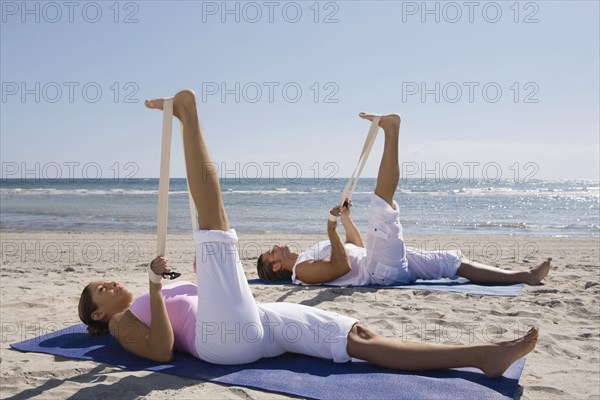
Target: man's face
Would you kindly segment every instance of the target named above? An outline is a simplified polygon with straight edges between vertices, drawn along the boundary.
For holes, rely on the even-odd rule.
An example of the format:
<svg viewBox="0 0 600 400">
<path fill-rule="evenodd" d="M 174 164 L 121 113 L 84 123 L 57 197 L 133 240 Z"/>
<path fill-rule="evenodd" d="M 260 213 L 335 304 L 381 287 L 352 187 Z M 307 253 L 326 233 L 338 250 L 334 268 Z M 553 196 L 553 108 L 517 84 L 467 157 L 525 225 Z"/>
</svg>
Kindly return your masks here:
<svg viewBox="0 0 600 400">
<path fill-rule="evenodd" d="M 284 246 L 274 245 L 272 249 L 261 254 L 263 261 L 271 264 L 274 271 L 279 271 L 283 267 L 283 263 L 291 259 L 290 254 L 290 250 L 288 246 Z"/>
</svg>

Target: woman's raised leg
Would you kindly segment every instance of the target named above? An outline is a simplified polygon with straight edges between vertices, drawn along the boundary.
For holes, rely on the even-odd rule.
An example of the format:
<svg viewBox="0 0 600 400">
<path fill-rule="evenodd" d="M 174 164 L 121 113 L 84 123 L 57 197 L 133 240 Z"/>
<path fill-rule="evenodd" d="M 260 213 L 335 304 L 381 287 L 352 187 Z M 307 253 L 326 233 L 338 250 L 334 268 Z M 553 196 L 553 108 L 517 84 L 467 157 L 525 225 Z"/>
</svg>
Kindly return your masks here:
<svg viewBox="0 0 600 400">
<path fill-rule="evenodd" d="M 533 328 L 524 336 L 515 340 L 498 343 L 466 346 L 411 342 L 406 342 L 400 339 L 382 337 L 356 323 L 348 335 L 347 351 L 350 356 L 364 360 L 379 366 L 402 370 L 428 370 L 467 367 L 475 367 L 480 369 L 489 377 L 500 377 L 513 362 L 527 354 L 534 349 L 538 336 L 538 328 Z"/>
<path fill-rule="evenodd" d="M 199 226 L 201 230 L 221 230 L 226 231 L 230 228 L 222 200 L 221 191 L 217 170 L 212 160 L 201 129 L 196 106 L 196 97 L 193 90 L 187 89 L 176 94 L 173 101 L 173 114 L 183 123 L 183 140 L 186 164 L 187 176 L 192 197 L 198 212 Z M 163 109 L 163 99 L 146 100 L 145 104 L 148 108 Z"/>
<path fill-rule="evenodd" d="M 173 114 L 183 123 L 183 138 L 189 187 L 198 213 L 200 230 L 194 232 L 194 239 L 196 247 L 196 277 L 198 302 L 196 311 L 195 342 L 197 356 L 203 360 L 219 364 L 242 364 L 255 361 L 264 355 L 263 329 L 258 309 L 244 273 L 236 245 L 238 241 L 236 233 L 230 228 L 222 200 L 219 179 L 200 128 L 197 112 L 195 95 L 192 90 L 183 90 L 174 97 Z M 146 101 L 146 107 L 162 109 L 164 101 L 160 99 Z"/>
</svg>

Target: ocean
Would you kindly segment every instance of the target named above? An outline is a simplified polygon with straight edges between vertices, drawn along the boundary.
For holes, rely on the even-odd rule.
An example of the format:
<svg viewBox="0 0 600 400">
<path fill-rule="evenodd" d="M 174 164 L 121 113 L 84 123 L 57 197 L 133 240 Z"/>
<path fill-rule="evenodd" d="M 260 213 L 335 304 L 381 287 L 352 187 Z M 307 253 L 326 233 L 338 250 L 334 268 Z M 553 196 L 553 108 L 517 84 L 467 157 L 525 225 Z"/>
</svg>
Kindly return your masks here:
<svg viewBox="0 0 600 400">
<path fill-rule="evenodd" d="M 419 179 L 401 179 L 395 197 L 400 207 L 401 221 L 406 235 L 451 234 L 487 234 L 553 236 L 600 236 L 600 185 L 598 181 L 569 180 L 531 180 L 526 182 L 473 180 L 457 182 Z M 156 231 L 156 219 L 158 195 L 158 179 L 57 179 L 5 179 L 0 181 L 0 230 L 5 231 L 36 231 L 40 230 L 63 231 L 150 232 Z M 221 179 L 222 193 L 231 226 L 239 232 L 258 233 L 325 233 L 327 213 L 338 202 L 346 179 Z M 169 232 L 184 233 L 191 229 L 188 205 L 186 179 L 177 178 L 170 181 L 169 215 Z M 375 178 L 365 178 L 360 180 L 353 197 L 353 220 L 363 232 L 367 225 L 369 198 L 375 186 Z"/>
</svg>

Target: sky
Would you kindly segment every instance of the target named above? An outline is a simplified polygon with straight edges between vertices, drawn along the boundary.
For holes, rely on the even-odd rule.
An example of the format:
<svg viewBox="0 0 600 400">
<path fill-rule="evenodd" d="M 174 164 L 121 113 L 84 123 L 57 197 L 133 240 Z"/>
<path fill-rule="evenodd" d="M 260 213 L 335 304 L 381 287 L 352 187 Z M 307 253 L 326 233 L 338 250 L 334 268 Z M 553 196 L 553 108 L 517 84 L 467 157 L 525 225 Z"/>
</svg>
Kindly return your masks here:
<svg viewBox="0 0 600 400">
<path fill-rule="evenodd" d="M 104 178 L 157 177 L 159 172 L 162 114 L 144 107 L 145 98 L 171 96 L 183 88 L 195 89 L 202 128 L 221 177 L 256 178 L 323 178 L 351 176 L 370 124 L 358 118 L 359 111 L 402 115 L 399 152 L 402 177 L 443 179 L 498 178 L 513 180 L 542 179 L 600 179 L 599 1 L 460 1 L 456 2 L 368 1 L 139 1 L 53 2 L 1 0 L 0 78 L 2 86 L 0 134 L 1 178 Z M 174 134 L 171 177 L 185 177 L 181 139 Z M 362 175 L 375 178 L 384 141 L 380 134 Z"/>
</svg>

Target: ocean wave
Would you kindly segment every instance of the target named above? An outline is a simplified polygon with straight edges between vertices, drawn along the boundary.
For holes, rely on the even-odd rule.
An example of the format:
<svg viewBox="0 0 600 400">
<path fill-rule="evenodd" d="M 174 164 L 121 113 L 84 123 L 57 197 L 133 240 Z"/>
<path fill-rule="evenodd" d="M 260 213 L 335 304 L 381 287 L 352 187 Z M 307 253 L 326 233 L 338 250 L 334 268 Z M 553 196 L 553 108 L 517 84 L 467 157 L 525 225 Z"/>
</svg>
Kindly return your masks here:
<svg viewBox="0 0 600 400">
<path fill-rule="evenodd" d="M 543 188 L 541 189 L 528 189 L 498 188 L 490 187 L 488 188 L 471 188 L 449 189 L 445 190 L 433 189 L 429 190 L 425 189 L 400 189 L 396 194 L 405 195 L 445 196 L 447 195 L 470 196 L 502 195 L 509 196 L 539 196 L 562 197 L 600 197 L 600 189 L 592 188 L 587 188 L 584 190 L 567 190 Z"/>
<path fill-rule="evenodd" d="M 5 187 L 0 190 L 0 195 L 26 196 L 47 195 L 54 195 L 52 196 L 63 195 L 90 196 L 109 196 L 113 195 L 117 196 L 122 195 L 157 195 L 159 190 L 139 189 L 60 189 L 38 188 L 29 189 L 17 188 L 6 189 Z M 169 195 L 187 195 L 188 191 L 169 191 Z"/>
<path fill-rule="evenodd" d="M 434 188 L 399 188 L 396 195 L 403 196 L 480 196 L 492 195 L 503 196 L 538 197 L 547 196 L 557 198 L 567 197 L 572 198 L 593 199 L 600 200 L 600 187 L 592 186 L 588 187 L 574 187 L 567 190 L 552 188 L 520 189 L 501 187 L 488 187 L 484 188 L 476 187 L 450 188 L 446 189 Z M 35 196 L 39 195 L 68 196 L 154 196 L 158 194 L 158 189 L 143 189 L 117 188 L 103 189 L 81 188 L 18 188 L 0 188 L 0 195 L 7 196 Z M 246 189 L 224 188 L 223 195 L 313 195 L 341 193 L 341 189 L 301 188 L 277 187 L 273 188 L 250 188 Z M 169 195 L 187 195 L 187 190 L 170 190 Z M 357 190 L 353 195 L 370 195 L 372 191 Z"/>
<path fill-rule="evenodd" d="M 153 189 L 152 190 L 146 189 L 59 189 L 37 188 L 32 189 L 14 188 L 9 189 L 3 188 L 0 191 L 0 195 L 13 196 L 35 196 L 46 195 L 59 196 L 63 195 L 68 196 L 102 196 L 147 195 L 157 195 L 159 190 Z M 310 191 L 302 190 L 290 190 L 286 188 L 274 188 L 276 189 L 256 190 L 240 190 L 228 189 L 221 192 L 225 195 L 237 194 L 272 195 L 306 195 L 313 194 L 337 192 L 329 190 Z M 169 191 L 169 195 L 187 195 L 188 191 Z"/>
<path fill-rule="evenodd" d="M 237 194 L 248 195 L 305 195 L 316 194 L 316 192 L 311 191 L 293 190 L 278 188 L 279 189 L 257 190 L 239 190 L 229 189 L 221 193 L 224 195 L 233 195 Z"/>
<path fill-rule="evenodd" d="M 44 188 L 24 189 L 19 188 L 15 189 L 1 189 L 0 194 L 5 195 L 33 196 L 46 195 L 58 196 L 63 195 L 88 196 L 116 195 L 131 194 L 138 194 L 143 195 L 157 193 L 157 191 L 137 190 L 115 189 L 104 190 L 98 189 L 52 189 Z"/>
</svg>

